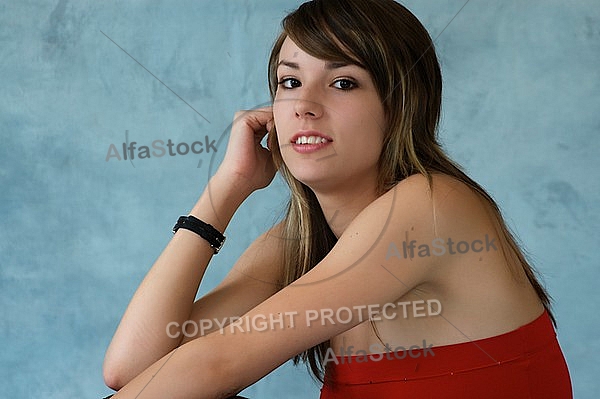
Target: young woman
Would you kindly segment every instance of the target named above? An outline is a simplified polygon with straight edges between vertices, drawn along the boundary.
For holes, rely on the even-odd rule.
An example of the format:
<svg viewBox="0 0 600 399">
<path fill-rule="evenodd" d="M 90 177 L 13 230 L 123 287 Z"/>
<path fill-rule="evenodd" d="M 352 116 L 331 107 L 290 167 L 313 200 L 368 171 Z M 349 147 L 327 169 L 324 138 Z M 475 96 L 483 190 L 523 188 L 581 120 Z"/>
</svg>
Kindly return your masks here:
<svg viewBox="0 0 600 399">
<path fill-rule="evenodd" d="M 391 0 L 316 0 L 304 4 L 283 20 L 283 31 L 274 46 L 268 67 L 273 106 L 236 114 L 224 160 L 189 215 L 179 220 L 175 235 L 136 291 L 107 351 L 104 367 L 106 384 L 119 391 L 114 398 L 175 398 L 223 398 L 236 394 L 289 359 L 306 361 L 315 375 L 324 381 L 321 398 L 483 397 L 488 398 L 571 398 L 570 377 L 554 330 L 549 298 L 506 226 L 493 199 L 446 156 L 436 139 L 441 100 L 442 80 L 432 41 L 423 26 L 407 9 Z M 253 191 L 268 186 L 278 170 L 290 185 L 291 195 L 285 218 L 251 244 L 218 287 L 194 303 L 199 284 L 234 212 Z M 268 149 L 260 145 L 263 137 L 268 134 Z"/>
</svg>

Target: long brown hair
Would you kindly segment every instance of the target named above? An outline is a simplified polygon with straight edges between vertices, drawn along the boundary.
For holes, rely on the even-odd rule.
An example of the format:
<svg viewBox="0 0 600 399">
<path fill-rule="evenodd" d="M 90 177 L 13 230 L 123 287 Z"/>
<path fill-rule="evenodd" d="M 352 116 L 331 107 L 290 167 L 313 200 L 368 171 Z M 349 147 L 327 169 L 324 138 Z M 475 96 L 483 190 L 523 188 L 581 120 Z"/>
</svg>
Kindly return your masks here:
<svg viewBox="0 0 600 399">
<path fill-rule="evenodd" d="M 282 30 L 273 47 L 269 62 L 269 81 L 271 96 L 274 101 L 277 85 L 276 71 L 280 49 L 287 36 L 307 53 L 318 59 L 356 64 L 369 71 L 384 107 L 387 123 L 383 148 L 379 161 L 378 194 L 382 194 L 407 177 L 417 173 L 426 176 L 432 189 L 432 173 L 441 173 L 454 177 L 468 186 L 488 204 L 497 231 L 502 251 L 509 265 L 521 265 L 528 279 L 533 286 L 545 308 L 550 312 L 550 297 L 538 280 L 534 269 L 528 262 L 502 217 L 497 204 L 483 188 L 464 173 L 458 165 L 447 156 L 438 141 L 437 132 L 441 109 L 442 89 L 441 71 L 432 40 L 425 28 L 409 10 L 392 0 L 314 0 L 303 4 L 295 11 L 286 16 L 282 22 Z M 276 133 L 272 130 L 268 139 L 277 167 L 292 191 L 283 222 L 283 246 L 284 262 L 282 284 L 288 285 L 307 272 L 323 259 L 336 243 L 336 237 L 330 229 L 314 192 L 291 174 L 282 159 Z M 294 357 L 294 363 L 307 362 L 315 377 L 323 382 L 324 366 L 323 361 L 330 344 L 326 341 Z"/>
</svg>

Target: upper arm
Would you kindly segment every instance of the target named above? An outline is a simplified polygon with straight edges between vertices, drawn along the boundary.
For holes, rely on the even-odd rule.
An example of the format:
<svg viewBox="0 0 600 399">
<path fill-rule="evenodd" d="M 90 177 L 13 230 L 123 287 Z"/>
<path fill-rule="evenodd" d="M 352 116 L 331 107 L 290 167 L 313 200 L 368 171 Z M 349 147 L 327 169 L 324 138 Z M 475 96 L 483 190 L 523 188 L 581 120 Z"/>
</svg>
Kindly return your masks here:
<svg viewBox="0 0 600 399">
<path fill-rule="evenodd" d="M 182 344 L 199 337 L 201 327 L 205 334 L 215 330 L 224 321 L 242 315 L 277 292 L 281 287 L 281 225 L 278 224 L 260 236 L 246 249 L 220 284 L 208 293 L 200 298 L 194 303 L 189 320 L 200 328 L 189 329 L 184 336 Z M 192 335 L 197 330 L 198 334 Z"/>
<path fill-rule="evenodd" d="M 236 382 L 236 389 L 241 389 L 257 380 L 293 356 L 305 350 L 347 330 L 368 319 L 370 304 L 373 310 L 404 295 L 412 289 L 427 281 L 432 269 L 432 263 L 425 258 L 404 258 L 387 256 L 390 244 L 401 239 L 430 240 L 433 230 L 432 204 L 426 180 L 414 179 L 398 185 L 365 208 L 346 229 L 328 255 L 309 272 L 245 314 L 240 323 L 191 343 L 190 351 L 217 350 L 220 362 L 226 365 L 224 380 Z"/>
</svg>

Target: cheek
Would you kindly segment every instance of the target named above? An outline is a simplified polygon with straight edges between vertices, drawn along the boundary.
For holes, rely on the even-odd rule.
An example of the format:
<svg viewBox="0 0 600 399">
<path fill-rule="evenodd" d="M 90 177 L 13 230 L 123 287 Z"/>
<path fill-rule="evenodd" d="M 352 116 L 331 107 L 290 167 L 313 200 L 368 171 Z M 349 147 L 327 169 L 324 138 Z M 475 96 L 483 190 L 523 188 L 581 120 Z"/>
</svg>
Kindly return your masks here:
<svg viewBox="0 0 600 399">
<path fill-rule="evenodd" d="M 276 99 L 273 103 L 272 109 L 274 120 L 274 121 L 278 126 L 278 122 L 281 120 L 282 108 L 282 103 Z"/>
<path fill-rule="evenodd" d="M 277 142 L 277 144 L 283 156 L 284 148 L 286 146 L 282 145 L 286 142 L 287 133 L 286 135 L 287 128 L 286 130 L 285 124 L 281 123 L 281 118 L 278 118 L 274 111 L 274 116 L 275 134 Z"/>
<path fill-rule="evenodd" d="M 383 107 L 372 107 L 368 112 L 368 119 L 371 126 L 371 138 L 374 144 L 380 144 L 383 142 L 387 127 L 387 123 Z"/>
<path fill-rule="evenodd" d="M 385 134 L 386 125 L 385 121 L 377 109 L 373 109 L 369 110 L 362 110 L 362 117 L 354 123 L 363 133 L 361 138 L 370 142 L 375 145 L 380 143 L 382 141 Z M 361 111 L 357 111 L 357 113 Z"/>
<path fill-rule="evenodd" d="M 272 113 L 273 111 L 273 120 L 276 128 L 278 132 L 285 133 L 288 118 L 285 117 L 288 113 L 287 105 L 285 101 L 279 101 L 275 100 L 273 104 Z M 279 135 L 278 133 L 278 137 L 281 138 Z"/>
</svg>

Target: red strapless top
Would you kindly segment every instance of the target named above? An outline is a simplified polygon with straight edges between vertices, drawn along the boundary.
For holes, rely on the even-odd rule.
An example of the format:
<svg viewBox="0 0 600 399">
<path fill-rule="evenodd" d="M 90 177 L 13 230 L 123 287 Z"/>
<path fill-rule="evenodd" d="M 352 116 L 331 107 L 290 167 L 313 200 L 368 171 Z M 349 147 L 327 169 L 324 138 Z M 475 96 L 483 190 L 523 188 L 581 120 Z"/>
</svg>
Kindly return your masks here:
<svg viewBox="0 0 600 399">
<path fill-rule="evenodd" d="M 572 398 L 572 390 L 569 372 L 548 313 L 544 311 L 537 319 L 513 331 L 494 337 L 457 344 L 433 347 L 426 356 L 417 355 L 425 349 L 413 350 L 412 355 L 399 359 L 393 356 L 371 355 L 367 361 L 359 362 L 358 356 L 345 357 L 343 364 L 341 357 L 337 357 L 338 362 L 329 362 L 326 367 L 325 382 L 321 391 L 320 399 L 403 399 L 439 398 L 452 399 L 478 398 L 493 399 L 530 399 L 534 398 L 559 399 Z"/>
</svg>

